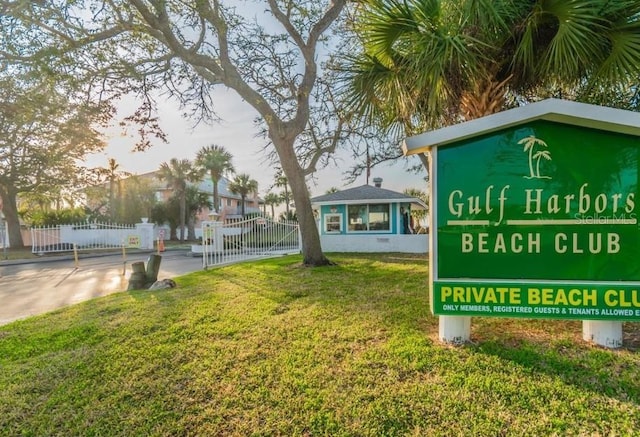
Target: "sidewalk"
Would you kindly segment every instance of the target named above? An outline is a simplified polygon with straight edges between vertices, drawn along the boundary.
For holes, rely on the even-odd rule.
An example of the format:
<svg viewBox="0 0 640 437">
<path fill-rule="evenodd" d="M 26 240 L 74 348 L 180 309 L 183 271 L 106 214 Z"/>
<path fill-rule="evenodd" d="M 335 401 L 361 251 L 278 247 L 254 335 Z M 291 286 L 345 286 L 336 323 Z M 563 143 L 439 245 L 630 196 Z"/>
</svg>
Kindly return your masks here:
<svg viewBox="0 0 640 437">
<path fill-rule="evenodd" d="M 108 253 L 86 254 L 78 259 L 77 265 L 73 255 L 48 256 L 39 258 L 8 260 L 0 262 L 0 325 L 31 316 L 41 314 L 91 299 L 126 290 L 131 272 L 131 265 L 135 262 L 145 262 L 152 251 L 139 251 L 127 254 L 125 261 L 118 254 Z M 190 250 L 180 249 L 173 249 L 162 253 L 162 258 L 158 279 L 173 278 L 202 269 L 202 259 L 190 256 Z"/>
</svg>

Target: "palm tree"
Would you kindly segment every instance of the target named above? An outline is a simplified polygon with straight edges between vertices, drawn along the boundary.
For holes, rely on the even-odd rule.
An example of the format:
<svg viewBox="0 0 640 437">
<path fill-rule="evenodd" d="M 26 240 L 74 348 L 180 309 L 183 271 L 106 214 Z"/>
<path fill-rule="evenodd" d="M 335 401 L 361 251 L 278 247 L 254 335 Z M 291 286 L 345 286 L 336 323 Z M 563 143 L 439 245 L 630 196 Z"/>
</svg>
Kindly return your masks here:
<svg viewBox="0 0 640 437">
<path fill-rule="evenodd" d="M 201 175 L 193 166 L 190 160 L 184 159 L 180 160 L 173 158 L 167 163 L 165 162 L 161 164 L 158 174 L 159 180 L 166 180 L 169 187 L 174 190 L 174 194 L 178 196 L 180 209 L 180 241 L 185 241 L 186 207 L 186 190 L 188 182 L 195 182 L 199 180 Z"/>
<path fill-rule="evenodd" d="M 292 198 L 292 194 L 285 188 L 285 190 L 284 191 L 280 193 L 280 202 L 284 204 L 285 204 L 285 211 L 288 216 L 288 213 L 289 215 Z"/>
<path fill-rule="evenodd" d="M 530 175 L 527 179 L 539 178 L 539 166 L 540 156 L 534 156 L 534 150 L 536 145 L 539 145 L 543 147 L 549 147 L 543 140 L 539 139 L 534 136 L 530 135 L 518 141 L 518 144 L 524 145 L 524 152 L 528 152 L 529 165 Z M 537 158 L 537 177 L 534 172 L 533 165 L 533 160 Z M 548 157 L 545 156 L 545 159 L 550 159 L 550 156 Z"/>
<path fill-rule="evenodd" d="M 271 192 L 270 192 L 266 194 L 264 199 L 265 205 L 270 205 L 271 209 L 271 216 L 275 221 L 275 207 L 281 204 L 281 198 L 278 194 Z"/>
<path fill-rule="evenodd" d="M 279 187 L 283 187 L 283 192 L 281 195 L 281 200 L 285 205 L 287 217 L 289 214 L 291 196 L 288 189 L 289 184 L 288 183 L 288 179 L 281 170 L 276 173 L 274 186 Z"/>
<path fill-rule="evenodd" d="M 123 177 L 127 177 L 132 174 L 128 172 L 119 170 L 120 166 L 114 158 L 108 158 L 108 167 L 98 169 L 98 175 L 105 177 L 109 184 L 109 217 L 111 221 L 115 221 L 116 217 L 115 194 L 117 184 L 118 186 L 118 196 L 120 201 L 121 193 L 122 195 L 120 182 Z"/>
<path fill-rule="evenodd" d="M 229 185 L 228 188 L 232 193 L 237 194 L 241 196 L 241 215 L 244 216 L 245 214 L 245 199 L 250 193 L 257 192 L 258 188 L 258 182 L 250 177 L 250 175 L 244 173 L 242 174 L 238 174 L 234 179 Z"/>
<path fill-rule="evenodd" d="M 541 176 L 540 173 L 540 164 L 541 158 L 545 158 L 544 159 L 549 161 L 551 160 L 551 156 L 549 151 L 545 150 L 540 150 L 535 153 L 533 157 L 536 161 L 536 174 L 538 179 L 545 178 L 551 178 L 548 176 Z"/>
<path fill-rule="evenodd" d="M 353 26 L 363 44 L 362 53 L 348 57 L 345 67 L 349 103 L 369 120 L 377 120 L 387 127 L 400 126 L 406 135 L 498 112 L 519 103 L 550 95 L 589 101 L 602 101 L 613 92 L 630 103 L 640 69 L 640 2 L 633 0 L 514 1 L 510 0 L 483 1 L 471 0 L 373 0 L 362 3 Z"/>
<path fill-rule="evenodd" d="M 154 205 L 151 210 L 150 217 L 151 221 L 159 225 L 166 223 L 169 225 L 170 231 L 169 240 L 177 240 L 177 235 L 176 230 L 178 226 L 179 222 L 178 215 L 174 211 L 171 204 L 173 199 L 169 199 L 169 201 L 165 202 L 160 202 Z"/>
<path fill-rule="evenodd" d="M 232 161 L 232 156 L 224 147 L 213 144 L 202 148 L 198 151 L 196 159 L 196 165 L 209 173 L 213 186 L 213 207 L 215 212 L 219 214 L 219 207 L 220 203 L 219 199 L 218 186 L 219 181 L 226 175 L 234 173 L 235 171 Z"/>
<path fill-rule="evenodd" d="M 417 210 L 412 209 L 410 213 L 413 218 L 414 218 L 416 223 L 421 227 L 421 223 L 425 221 L 428 215 L 429 211 L 429 196 L 428 192 L 415 188 L 408 188 L 403 191 L 404 194 L 411 197 L 417 198 L 423 201 L 428 208 L 425 210 Z M 414 231 L 419 234 L 419 229 L 414 226 Z"/>
<path fill-rule="evenodd" d="M 196 186 L 187 186 L 186 191 L 187 226 L 188 232 L 188 240 L 196 240 L 195 225 L 197 214 L 205 208 L 211 208 L 211 203 L 207 193 L 199 191 Z"/>
</svg>

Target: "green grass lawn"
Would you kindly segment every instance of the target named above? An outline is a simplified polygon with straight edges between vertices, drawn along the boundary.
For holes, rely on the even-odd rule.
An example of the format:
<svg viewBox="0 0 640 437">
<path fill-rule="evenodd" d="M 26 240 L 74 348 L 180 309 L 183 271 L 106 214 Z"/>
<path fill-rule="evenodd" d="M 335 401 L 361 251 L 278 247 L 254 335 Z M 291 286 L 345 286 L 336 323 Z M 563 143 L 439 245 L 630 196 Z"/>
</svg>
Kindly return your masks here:
<svg viewBox="0 0 640 437">
<path fill-rule="evenodd" d="M 402 255 L 330 255 L 339 265 L 312 269 L 301 267 L 298 256 L 235 265 L 179 277 L 175 290 L 124 292 L 0 327 L 0 435 L 69 436 L 284 435 L 376 436 L 477 435 L 635 435 L 640 429 L 640 357 L 635 348 L 636 324 L 624 324 L 629 348 L 607 351 L 581 342 L 581 322 L 473 318 L 472 343 L 457 348 L 437 342 L 437 319 L 429 313 L 426 259 Z"/>
</svg>

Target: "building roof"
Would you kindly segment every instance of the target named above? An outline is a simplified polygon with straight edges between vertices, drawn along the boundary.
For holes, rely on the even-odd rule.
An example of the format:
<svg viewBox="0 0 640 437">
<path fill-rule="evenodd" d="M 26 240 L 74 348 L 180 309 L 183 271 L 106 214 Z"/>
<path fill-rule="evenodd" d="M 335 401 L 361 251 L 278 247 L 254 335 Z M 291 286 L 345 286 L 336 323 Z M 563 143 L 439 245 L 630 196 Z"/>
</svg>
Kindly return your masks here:
<svg viewBox="0 0 640 437">
<path fill-rule="evenodd" d="M 338 204 L 336 203 L 347 204 L 378 203 L 410 203 L 418 208 L 427 208 L 423 201 L 417 198 L 409 196 L 405 194 L 369 185 L 362 185 L 362 186 L 351 188 L 344 190 L 315 197 L 311 199 L 312 204 L 317 205 Z"/>
<path fill-rule="evenodd" d="M 558 99 L 547 99 L 542 101 L 515 108 L 498 113 L 410 137 L 405 140 L 402 147 L 405 155 L 428 152 L 430 148 L 440 146 L 494 132 L 536 120 L 545 120 L 578 126 L 640 136 L 640 113 L 624 110 Z"/>
</svg>

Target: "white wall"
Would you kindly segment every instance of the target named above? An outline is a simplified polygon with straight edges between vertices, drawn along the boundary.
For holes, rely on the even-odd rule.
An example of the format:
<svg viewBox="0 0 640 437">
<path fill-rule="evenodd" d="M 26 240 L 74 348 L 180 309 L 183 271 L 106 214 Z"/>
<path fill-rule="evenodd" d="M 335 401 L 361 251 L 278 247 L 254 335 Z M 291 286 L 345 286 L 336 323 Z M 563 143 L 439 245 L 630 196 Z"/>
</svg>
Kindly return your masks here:
<svg viewBox="0 0 640 437">
<path fill-rule="evenodd" d="M 429 234 L 405 235 L 351 235 L 321 235 L 321 243 L 323 252 L 389 252 L 412 253 L 428 253 L 428 248 Z"/>
</svg>

